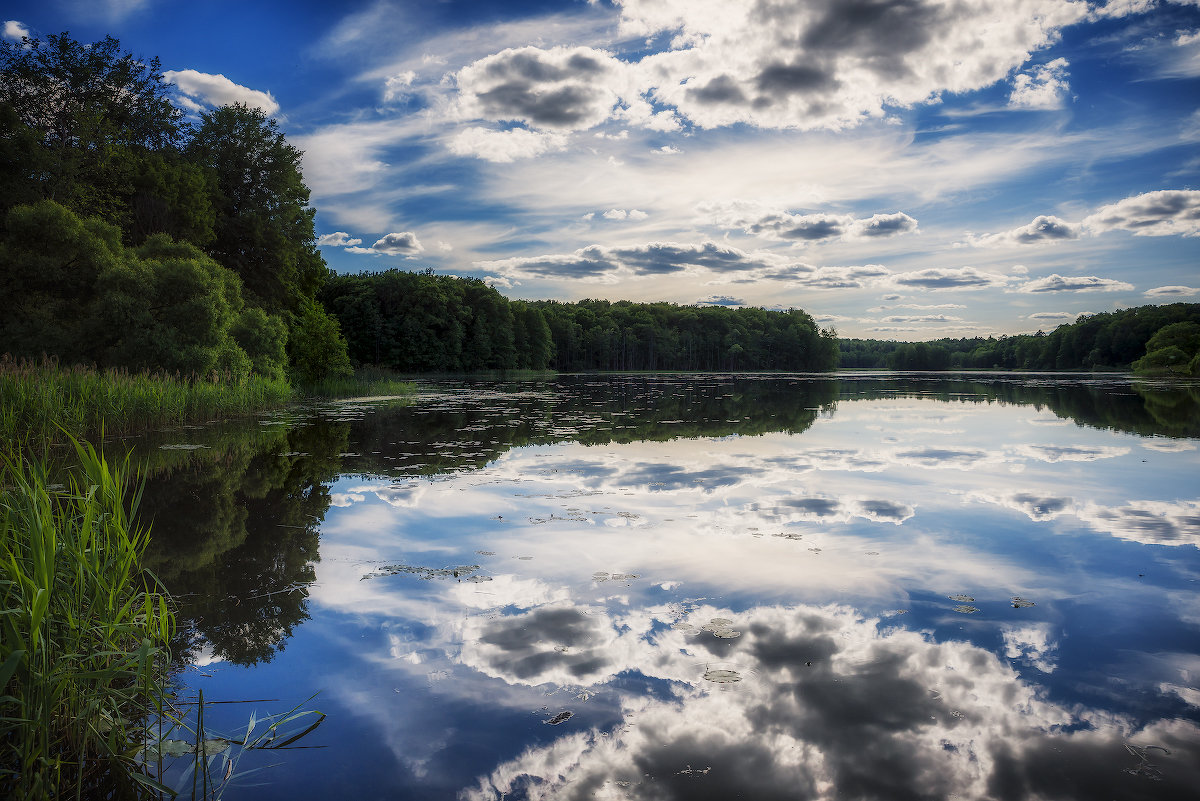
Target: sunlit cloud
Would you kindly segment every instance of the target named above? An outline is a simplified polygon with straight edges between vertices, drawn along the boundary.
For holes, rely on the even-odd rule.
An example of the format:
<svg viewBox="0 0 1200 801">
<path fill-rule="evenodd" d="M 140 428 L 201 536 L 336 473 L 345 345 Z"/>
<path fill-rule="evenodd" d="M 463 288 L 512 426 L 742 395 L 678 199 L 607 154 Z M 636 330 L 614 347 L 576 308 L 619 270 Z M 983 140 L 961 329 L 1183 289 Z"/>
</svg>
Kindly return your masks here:
<svg viewBox="0 0 1200 801">
<path fill-rule="evenodd" d="M 1031 280 L 1021 284 L 1015 288 L 1015 292 L 1038 294 L 1043 293 L 1089 291 L 1099 291 L 1108 292 L 1132 290 L 1134 285 L 1122 281 L 1092 276 L 1061 276 L 1057 274 L 1052 274 L 1043 278 Z"/>
<path fill-rule="evenodd" d="M 376 241 L 370 248 L 354 247 L 346 247 L 346 251 L 352 253 L 363 254 L 414 257 L 423 252 L 424 248 L 414 233 L 410 232 L 397 232 L 387 234 Z"/>
<path fill-rule="evenodd" d="M 28 27 L 16 20 L 8 20 L 4 22 L 2 34 L 4 38 L 16 41 L 20 41 L 24 37 L 30 37 L 30 32 Z"/>
<path fill-rule="evenodd" d="M 1009 105 L 1016 108 L 1036 110 L 1050 110 L 1060 108 L 1069 90 L 1067 67 L 1069 62 L 1063 58 L 1059 58 L 1034 68 L 1031 72 L 1017 74 L 1013 80 L 1013 88 L 1009 97 Z"/>
<path fill-rule="evenodd" d="M 259 109 L 269 116 L 277 114 L 281 107 L 270 93 L 253 89 L 237 84 L 222 74 L 208 74 L 189 69 L 164 71 L 163 76 L 166 81 L 173 83 L 192 101 L 199 101 L 211 106 L 221 106 L 239 103 L 250 107 Z"/>
<path fill-rule="evenodd" d="M 1136 236 L 1162 236 L 1179 235 L 1191 237 L 1200 235 L 1200 190 L 1160 190 L 1126 198 L 1116 203 L 1102 207 L 1082 222 L 1087 229 L 1096 232 L 1119 230 L 1129 231 Z"/>
</svg>

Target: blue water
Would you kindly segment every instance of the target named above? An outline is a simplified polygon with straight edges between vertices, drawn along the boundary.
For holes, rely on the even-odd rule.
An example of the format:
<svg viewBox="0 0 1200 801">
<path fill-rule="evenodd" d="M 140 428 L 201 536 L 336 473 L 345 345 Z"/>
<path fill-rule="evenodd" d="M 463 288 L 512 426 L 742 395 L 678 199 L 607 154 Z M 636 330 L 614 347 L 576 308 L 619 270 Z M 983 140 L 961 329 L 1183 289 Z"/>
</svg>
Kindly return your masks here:
<svg viewBox="0 0 1200 801">
<path fill-rule="evenodd" d="M 369 401 L 327 405 L 259 421 L 243 441 L 217 428 L 171 435 L 210 446 L 153 481 L 147 492 L 162 539 L 164 581 L 180 594 L 188 647 L 180 647 L 179 698 L 234 701 L 207 709 L 207 724 L 229 736 L 257 717 L 302 704 L 327 716 L 318 728 L 285 749 L 239 753 L 223 793 L 227 799 L 363 798 L 782 798 L 1193 798 L 1200 785 L 1200 388 L 1134 383 L 1125 378 L 1024 375 L 858 377 L 597 376 L 526 382 L 424 382 L 412 403 Z"/>
</svg>

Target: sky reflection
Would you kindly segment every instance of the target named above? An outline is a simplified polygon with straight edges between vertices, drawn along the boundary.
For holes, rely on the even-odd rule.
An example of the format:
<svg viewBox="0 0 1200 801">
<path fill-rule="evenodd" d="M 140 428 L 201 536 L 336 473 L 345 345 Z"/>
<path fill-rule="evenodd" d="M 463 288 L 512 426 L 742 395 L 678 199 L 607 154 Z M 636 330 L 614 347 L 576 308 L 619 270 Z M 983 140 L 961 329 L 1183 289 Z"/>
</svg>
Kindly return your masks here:
<svg viewBox="0 0 1200 801">
<path fill-rule="evenodd" d="M 423 473 L 411 467 L 451 452 L 486 452 L 498 429 L 464 420 L 462 440 L 421 445 L 397 431 L 411 463 L 342 475 L 331 483 L 306 621 L 274 663 L 258 668 L 258 681 L 316 685 L 338 735 L 312 762 L 352 760 L 362 791 L 420 797 L 503 798 L 1185 798 L 1200 782 L 1200 653 L 1198 452 L 1190 439 L 1158 440 L 1119 431 L 1068 425 L 1030 406 L 933 399 L 844 397 L 800 431 L 584 444 L 569 440 L 507 448 L 472 469 Z M 493 403 L 523 412 L 560 401 L 545 392 L 470 398 L 483 416 Z M 400 453 L 352 428 L 347 451 L 375 456 L 375 466 Z M 316 794 L 325 779 L 281 779 L 267 794 Z M 236 670 L 207 654 L 207 668 L 233 687 Z M 449 391 L 434 399 L 439 414 L 451 414 L 464 397 Z M 578 427 L 580 418 L 549 417 L 554 428 Z"/>
</svg>

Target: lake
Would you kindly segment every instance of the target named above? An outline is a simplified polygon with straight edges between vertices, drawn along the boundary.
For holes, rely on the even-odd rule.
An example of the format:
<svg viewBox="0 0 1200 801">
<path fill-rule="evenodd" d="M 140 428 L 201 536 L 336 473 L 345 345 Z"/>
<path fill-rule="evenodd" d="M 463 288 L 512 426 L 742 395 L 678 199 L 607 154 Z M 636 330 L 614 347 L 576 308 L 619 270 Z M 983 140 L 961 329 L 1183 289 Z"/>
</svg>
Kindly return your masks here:
<svg viewBox="0 0 1200 801">
<path fill-rule="evenodd" d="M 282 749 L 246 752 L 220 745 L 214 771 L 233 758 L 224 798 L 585 799 L 1196 798 L 1200 770 L 1200 385 L 1133 381 L 1119 374 L 839 375 L 602 375 L 510 382 L 423 381 L 413 400 L 377 399 L 312 405 L 252 420 L 157 433 L 135 443 L 154 470 L 142 503 L 156 535 L 147 562 L 180 601 L 176 677 L 181 703 L 204 693 L 206 729 L 234 738 L 250 721 L 301 706 L 326 715 L 316 728 Z M 167 778 L 191 783 L 177 765 Z"/>
</svg>

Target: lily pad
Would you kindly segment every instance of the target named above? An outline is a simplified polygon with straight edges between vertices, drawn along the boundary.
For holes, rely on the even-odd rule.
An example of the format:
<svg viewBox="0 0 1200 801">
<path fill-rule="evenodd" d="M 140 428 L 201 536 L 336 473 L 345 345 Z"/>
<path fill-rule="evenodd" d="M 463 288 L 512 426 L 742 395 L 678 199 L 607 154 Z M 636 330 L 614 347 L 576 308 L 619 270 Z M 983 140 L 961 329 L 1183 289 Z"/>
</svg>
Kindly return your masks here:
<svg viewBox="0 0 1200 801">
<path fill-rule="evenodd" d="M 729 684 L 739 682 L 742 680 L 741 674 L 734 670 L 722 668 L 707 669 L 702 678 L 707 681 L 719 684 Z"/>
</svg>

